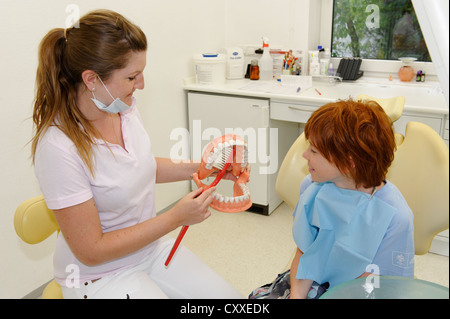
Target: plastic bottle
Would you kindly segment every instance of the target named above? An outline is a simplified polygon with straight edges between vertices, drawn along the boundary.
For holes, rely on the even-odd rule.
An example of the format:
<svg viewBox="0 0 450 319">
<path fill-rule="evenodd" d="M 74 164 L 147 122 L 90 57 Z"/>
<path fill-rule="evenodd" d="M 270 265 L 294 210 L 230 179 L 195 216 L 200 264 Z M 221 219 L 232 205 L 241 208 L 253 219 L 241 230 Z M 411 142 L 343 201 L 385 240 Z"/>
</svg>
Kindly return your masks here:
<svg viewBox="0 0 450 319">
<path fill-rule="evenodd" d="M 334 68 L 332 63 L 330 61 L 328 68 L 328 75 L 330 76 L 334 76 L 336 75 L 335 72 L 336 71 L 335 68 Z"/>
<path fill-rule="evenodd" d="M 331 54 L 330 49 L 328 48 L 326 48 L 323 54 L 323 56 L 320 60 L 320 74 L 323 75 L 328 75 L 328 70 L 330 62 Z"/>
<path fill-rule="evenodd" d="M 417 82 L 421 82 L 422 75 L 422 71 L 420 69 L 418 72 L 417 70 L 416 81 Z"/>
<path fill-rule="evenodd" d="M 258 60 L 254 59 L 256 60 L 251 60 L 250 73 L 250 80 L 259 80 L 260 78 L 260 70 L 258 64 Z"/>
<path fill-rule="evenodd" d="M 318 53 L 318 57 L 320 61 L 323 57 L 325 49 L 320 45 L 319 45 L 317 49 Z"/>
<path fill-rule="evenodd" d="M 268 40 L 266 37 L 263 37 L 263 54 L 259 62 L 260 76 L 260 80 L 266 81 L 273 80 L 273 59 L 270 55 L 270 52 Z"/>
<path fill-rule="evenodd" d="M 321 75 L 320 74 L 320 70 L 319 55 L 319 51 L 310 51 L 310 58 L 309 71 L 310 75 L 315 76 Z"/>
</svg>

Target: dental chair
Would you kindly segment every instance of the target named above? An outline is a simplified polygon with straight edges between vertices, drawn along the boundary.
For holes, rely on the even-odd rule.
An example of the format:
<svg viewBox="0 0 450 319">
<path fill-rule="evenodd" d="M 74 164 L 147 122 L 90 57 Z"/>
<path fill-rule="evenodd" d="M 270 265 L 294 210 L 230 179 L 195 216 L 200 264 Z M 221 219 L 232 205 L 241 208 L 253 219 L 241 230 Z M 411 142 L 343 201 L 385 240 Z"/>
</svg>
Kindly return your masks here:
<svg viewBox="0 0 450 319">
<path fill-rule="evenodd" d="M 356 97 L 356 100 L 372 100 L 376 102 L 383 108 L 385 112 L 393 122 L 397 121 L 401 116 L 404 108 L 405 100 L 405 96 L 399 96 L 391 98 L 378 98 L 363 94 L 361 94 Z"/>
<path fill-rule="evenodd" d="M 421 255 L 428 253 L 433 239 L 436 234 L 449 228 L 449 149 L 442 138 L 431 128 L 427 125 L 419 122 L 408 122 L 403 143 L 397 146 L 394 159 L 386 178 L 399 188 L 413 212 L 414 219 L 415 255 Z"/>
<path fill-rule="evenodd" d="M 400 134 L 396 133 L 397 148 L 394 160 L 387 174 L 387 179 L 397 186 L 407 201 L 414 215 L 414 226 L 415 254 L 420 255 L 426 254 L 429 250 L 434 236 L 440 232 L 449 228 L 449 149 L 443 140 L 435 131 L 425 124 L 417 122 L 408 122 L 404 137 Z M 276 192 L 286 203 L 290 208 L 294 209 L 298 200 L 300 187 L 303 178 L 309 174 L 307 162 L 302 155 L 308 146 L 303 132 L 293 144 L 286 155 L 279 170 L 276 182 Z M 397 120 L 399 106 L 394 98 L 389 101 L 396 111 L 387 112 L 393 120 Z M 377 99 L 378 103 L 386 110 L 384 101 Z M 286 269 L 290 266 L 293 256 L 291 256 L 291 260 L 288 264 Z"/>
<path fill-rule="evenodd" d="M 59 232 L 59 227 L 56 221 L 53 213 L 47 206 L 44 200 L 43 196 L 37 196 L 21 203 L 16 210 L 14 217 L 14 225 L 17 235 L 25 242 L 32 245 L 42 242 L 55 232 Z M 42 294 L 42 299 L 61 299 L 63 298 L 61 289 L 58 283 L 53 279 L 45 288 Z"/>
</svg>

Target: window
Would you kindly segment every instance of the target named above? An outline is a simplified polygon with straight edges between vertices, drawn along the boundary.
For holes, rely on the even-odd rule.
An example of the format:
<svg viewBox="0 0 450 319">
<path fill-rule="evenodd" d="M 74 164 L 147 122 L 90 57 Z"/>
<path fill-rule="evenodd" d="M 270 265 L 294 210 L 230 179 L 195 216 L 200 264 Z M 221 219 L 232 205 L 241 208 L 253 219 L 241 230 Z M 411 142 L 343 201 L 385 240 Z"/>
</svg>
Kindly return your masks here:
<svg viewBox="0 0 450 319">
<path fill-rule="evenodd" d="M 334 0 L 333 11 L 332 40 L 332 57 L 360 57 L 364 59 L 397 60 L 401 57 L 413 57 L 420 61 L 427 62 L 431 61 L 411 0 Z"/>
</svg>

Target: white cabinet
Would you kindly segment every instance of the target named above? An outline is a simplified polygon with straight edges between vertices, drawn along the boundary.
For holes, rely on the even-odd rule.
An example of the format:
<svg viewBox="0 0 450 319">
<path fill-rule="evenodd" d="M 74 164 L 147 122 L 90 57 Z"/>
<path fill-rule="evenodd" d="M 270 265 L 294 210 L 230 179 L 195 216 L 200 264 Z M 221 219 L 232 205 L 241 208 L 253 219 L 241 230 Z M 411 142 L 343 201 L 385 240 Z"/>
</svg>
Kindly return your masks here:
<svg viewBox="0 0 450 319">
<path fill-rule="evenodd" d="M 271 102 L 270 114 L 270 118 L 276 120 L 289 121 L 301 123 L 306 123 L 306 122 L 314 111 L 318 108 L 317 107 L 300 104 L 285 102 Z"/>
<path fill-rule="evenodd" d="M 415 121 L 423 123 L 428 125 L 440 135 L 443 137 L 443 127 L 445 119 L 443 115 L 427 114 L 422 114 L 406 112 L 403 112 L 402 116 L 394 123 L 395 131 L 404 135 L 406 128 L 408 122 Z"/>
</svg>

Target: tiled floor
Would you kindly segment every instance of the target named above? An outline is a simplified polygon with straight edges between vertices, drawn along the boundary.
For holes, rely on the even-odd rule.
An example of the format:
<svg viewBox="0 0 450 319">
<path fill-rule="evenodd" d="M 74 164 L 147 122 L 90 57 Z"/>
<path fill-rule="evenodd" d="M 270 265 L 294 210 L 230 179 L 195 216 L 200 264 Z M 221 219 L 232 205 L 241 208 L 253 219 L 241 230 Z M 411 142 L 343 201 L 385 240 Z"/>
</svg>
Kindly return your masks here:
<svg viewBox="0 0 450 319">
<path fill-rule="evenodd" d="M 227 214 L 213 211 L 212 216 L 204 222 L 198 225 L 191 226 L 183 239 L 183 243 L 246 296 L 255 288 L 273 280 L 287 265 L 295 247 L 291 234 L 292 216 L 292 210 L 283 202 L 269 217 L 253 213 L 243 213 Z M 430 281 L 449 287 L 449 257 L 429 253 L 422 256 L 415 256 L 415 276 L 419 279 Z M 170 234 L 176 238 L 179 229 Z"/>
</svg>

